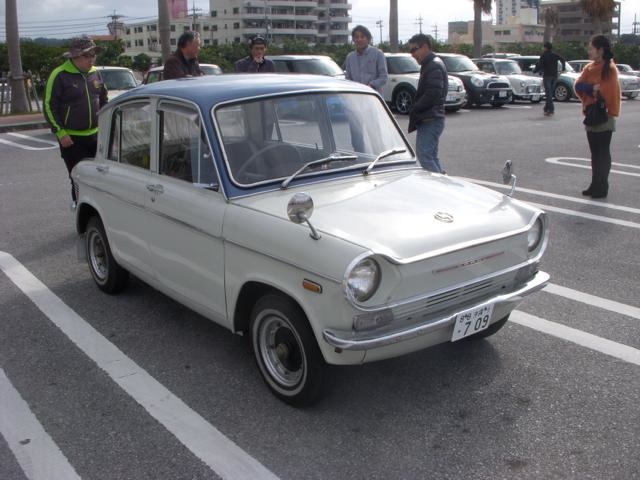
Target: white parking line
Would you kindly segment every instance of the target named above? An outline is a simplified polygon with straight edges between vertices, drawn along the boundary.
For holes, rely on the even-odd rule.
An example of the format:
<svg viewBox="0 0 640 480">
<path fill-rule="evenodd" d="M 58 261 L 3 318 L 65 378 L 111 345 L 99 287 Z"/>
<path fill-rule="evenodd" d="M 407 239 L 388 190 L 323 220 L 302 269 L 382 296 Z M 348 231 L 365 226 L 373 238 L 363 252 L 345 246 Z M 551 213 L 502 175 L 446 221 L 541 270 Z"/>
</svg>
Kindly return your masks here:
<svg viewBox="0 0 640 480">
<path fill-rule="evenodd" d="M 15 132 L 8 132 L 7 135 L 10 135 L 18 138 L 27 139 L 34 142 L 39 143 L 43 143 L 54 147 L 58 147 L 58 143 L 52 141 L 39 138 L 23 134 Z"/>
<path fill-rule="evenodd" d="M 551 157 L 544 159 L 547 163 L 571 167 L 591 170 L 591 165 L 583 165 L 571 163 L 571 161 L 590 162 L 592 160 L 578 157 Z M 640 173 L 627 172 L 621 170 L 611 169 L 609 173 L 613 173 L 628 176 L 640 177 Z M 640 169 L 640 166 L 612 162 L 612 165 L 636 169 Z"/>
<path fill-rule="evenodd" d="M 544 289 L 544 291 L 552 294 L 583 303 L 599 308 L 634 318 L 640 320 L 640 308 L 632 306 L 600 297 L 582 292 L 555 284 L 549 283 Z"/>
<path fill-rule="evenodd" d="M 31 151 L 35 151 L 48 150 L 57 148 L 56 146 L 38 147 L 34 147 L 14 142 L 4 139 L 0 138 L 0 143 L 3 144 L 19 148 L 25 150 Z"/>
<path fill-rule="evenodd" d="M 44 429 L 19 393 L 13 386 L 4 371 L 0 367 L 0 431 L 17 460 L 26 477 L 31 480 L 40 480 L 59 479 L 72 480 L 80 478 L 65 456 Z"/>
<path fill-rule="evenodd" d="M 605 202 L 585 199 L 547 192 L 519 187 L 516 188 L 516 193 L 521 192 L 534 195 L 542 196 L 575 203 L 594 206 L 636 214 L 640 214 L 640 209 L 636 208 L 613 204 Z M 481 185 L 507 190 L 511 190 L 511 187 L 498 183 L 469 178 L 459 177 L 465 180 Z"/>
<path fill-rule="evenodd" d="M 119 386 L 167 429 L 184 445 L 223 479 L 278 479 L 274 474 L 229 439 L 117 348 L 63 302 L 10 254 L 0 251 L 0 268 L 17 287 L 75 344 L 116 382 Z"/>
<path fill-rule="evenodd" d="M 546 211 L 550 211 L 567 215 L 591 220 L 623 226 L 631 228 L 640 229 L 640 223 L 623 220 L 597 215 L 581 212 L 548 205 L 540 204 L 532 202 L 527 202 L 530 204 Z"/>
<path fill-rule="evenodd" d="M 605 354 L 636 365 L 640 366 L 640 350 L 591 334 L 554 322 L 552 322 L 517 310 L 511 313 L 509 320 L 513 322 L 527 327 Z"/>
</svg>

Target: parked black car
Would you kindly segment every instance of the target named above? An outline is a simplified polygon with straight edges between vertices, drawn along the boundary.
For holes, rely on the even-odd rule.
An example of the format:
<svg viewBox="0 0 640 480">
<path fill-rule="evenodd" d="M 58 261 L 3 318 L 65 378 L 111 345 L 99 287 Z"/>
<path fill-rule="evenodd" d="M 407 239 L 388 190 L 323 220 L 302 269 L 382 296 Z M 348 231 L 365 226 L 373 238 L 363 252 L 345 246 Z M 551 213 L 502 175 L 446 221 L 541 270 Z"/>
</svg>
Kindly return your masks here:
<svg viewBox="0 0 640 480">
<path fill-rule="evenodd" d="M 444 53 L 437 53 L 437 56 L 443 60 L 449 74 L 462 80 L 467 93 L 467 106 L 477 105 L 490 104 L 494 107 L 500 107 L 512 101 L 513 92 L 508 79 L 503 76 L 497 75 L 493 75 L 483 72 L 465 55 Z"/>
</svg>

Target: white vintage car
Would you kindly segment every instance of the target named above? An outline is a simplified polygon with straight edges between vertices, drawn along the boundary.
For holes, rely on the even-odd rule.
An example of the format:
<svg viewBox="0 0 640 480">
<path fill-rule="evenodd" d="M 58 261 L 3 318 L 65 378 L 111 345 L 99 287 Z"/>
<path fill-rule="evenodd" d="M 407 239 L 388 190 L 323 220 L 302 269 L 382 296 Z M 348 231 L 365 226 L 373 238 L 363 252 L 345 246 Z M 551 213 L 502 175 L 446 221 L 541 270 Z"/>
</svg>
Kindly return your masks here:
<svg viewBox="0 0 640 480">
<path fill-rule="evenodd" d="M 313 402 L 322 390 L 326 364 L 358 364 L 394 357 L 441 343 L 485 337 L 499 330 L 522 299 L 545 286 L 549 277 L 538 266 L 549 236 L 544 212 L 506 195 L 452 177 L 421 170 L 412 149 L 380 96 L 360 84 L 318 76 L 264 75 L 231 75 L 181 79 L 150 84 L 121 95 L 101 111 L 97 158 L 80 162 L 71 173 L 78 193 L 76 224 L 92 277 L 101 290 L 113 294 L 125 288 L 129 272 L 177 301 L 234 332 L 243 332 L 250 340 L 260 372 L 276 397 L 299 406 Z"/>
</svg>

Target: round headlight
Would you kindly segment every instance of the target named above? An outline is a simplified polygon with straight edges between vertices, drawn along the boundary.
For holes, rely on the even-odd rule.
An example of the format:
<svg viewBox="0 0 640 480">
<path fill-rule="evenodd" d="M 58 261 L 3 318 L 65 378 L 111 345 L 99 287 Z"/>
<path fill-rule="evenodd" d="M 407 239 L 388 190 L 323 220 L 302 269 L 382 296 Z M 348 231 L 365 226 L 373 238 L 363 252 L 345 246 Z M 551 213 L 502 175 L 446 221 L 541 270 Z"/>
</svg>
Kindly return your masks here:
<svg viewBox="0 0 640 480">
<path fill-rule="evenodd" d="M 520 83 L 520 85 L 523 89 L 526 85 L 526 84 L 524 81 Z"/>
<path fill-rule="evenodd" d="M 470 79 L 471 83 L 475 86 L 479 88 L 483 87 L 484 86 L 484 82 L 482 78 L 481 77 L 476 75 L 472 75 Z"/>
<path fill-rule="evenodd" d="M 370 258 L 365 258 L 354 266 L 348 274 L 346 283 L 346 287 L 350 296 L 358 302 L 362 302 L 367 300 L 373 296 L 379 285 L 380 281 L 380 269 L 376 261 Z"/>
<path fill-rule="evenodd" d="M 527 241 L 528 251 L 531 252 L 537 249 L 543 236 L 543 223 L 541 218 L 539 217 L 532 226 L 527 233 Z"/>
</svg>

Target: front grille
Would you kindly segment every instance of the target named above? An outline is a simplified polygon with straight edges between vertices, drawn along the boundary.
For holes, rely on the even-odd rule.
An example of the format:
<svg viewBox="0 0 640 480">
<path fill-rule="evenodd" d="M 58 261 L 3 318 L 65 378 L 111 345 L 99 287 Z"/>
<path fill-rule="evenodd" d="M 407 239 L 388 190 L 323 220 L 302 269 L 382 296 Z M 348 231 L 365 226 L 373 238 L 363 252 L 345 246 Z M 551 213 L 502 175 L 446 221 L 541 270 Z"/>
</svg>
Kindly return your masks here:
<svg viewBox="0 0 640 480">
<path fill-rule="evenodd" d="M 538 85 L 530 85 L 526 87 L 527 94 L 528 93 L 539 93 L 540 91 L 540 86 Z"/>
<path fill-rule="evenodd" d="M 487 85 L 487 88 L 492 89 L 503 89 L 510 88 L 509 84 L 502 82 L 492 82 Z"/>
</svg>

